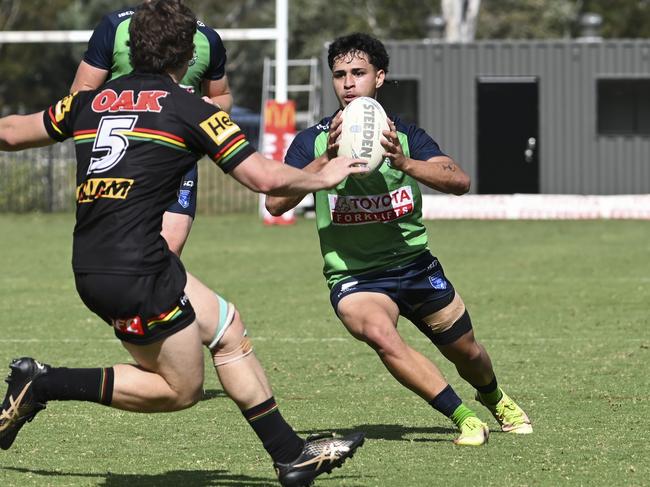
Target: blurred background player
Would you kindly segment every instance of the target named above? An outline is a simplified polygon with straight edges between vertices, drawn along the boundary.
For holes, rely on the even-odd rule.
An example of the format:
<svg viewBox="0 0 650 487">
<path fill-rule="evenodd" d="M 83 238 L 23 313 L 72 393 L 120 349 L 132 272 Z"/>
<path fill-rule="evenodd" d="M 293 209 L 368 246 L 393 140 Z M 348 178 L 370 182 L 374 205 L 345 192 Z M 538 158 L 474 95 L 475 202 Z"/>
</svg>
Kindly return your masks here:
<svg viewBox="0 0 650 487">
<path fill-rule="evenodd" d="M 350 174 L 368 170 L 354 165 L 360 160 L 338 158 L 317 174 L 308 174 L 259 155 L 225 112 L 178 87 L 192 57 L 196 17 L 180 0 L 153 0 L 140 5 L 129 27 L 133 73 L 113 80 L 100 89 L 71 94 L 41 113 L 0 118 L 0 150 L 19 150 L 47 145 L 73 137 L 77 149 L 77 210 L 73 241 L 73 267 L 77 292 L 86 306 L 110 325 L 136 363 L 89 369 L 53 367 L 28 357 L 12 360 L 0 417 L 0 449 L 10 448 L 22 426 L 54 400 L 86 401 L 134 412 L 170 412 L 193 406 L 201 397 L 204 378 L 203 344 L 208 346 L 223 389 L 240 409 L 272 459 L 280 482 L 284 485 L 307 485 L 317 476 L 342 464 L 364 442 L 363 434 L 355 433 L 339 438 L 332 435 L 302 440 L 280 414 L 265 372 L 256 357 L 237 309 L 187 273 L 179 259 L 167 246 L 160 232 L 163 213 L 175 196 L 178 179 L 206 153 L 222 170 L 253 191 L 298 196 L 339 183 Z"/>
<path fill-rule="evenodd" d="M 316 220 L 324 262 L 324 272 L 335 312 L 351 334 L 374 349 L 385 366 L 396 379 L 454 422 L 461 432 L 454 442 L 460 445 L 480 445 L 488 441 L 488 427 L 464 404 L 431 361 L 405 343 L 396 329 L 400 314 L 416 325 L 456 367 L 460 375 L 477 390 L 476 398 L 490 410 L 504 431 L 521 434 L 532 433 L 532 428 L 526 413 L 499 388 L 490 358 L 484 347 L 475 340 L 470 317 L 460 296 L 446 277 L 439 260 L 429 252 L 426 230 L 422 221 L 420 183 L 443 193 L 464 194 L 470 189 L 470 178 L 451 158 L 441 152 L 437 143 L 421 129 L 392 118 L 382 143 L 388 161 L 366 178 L 349 178 L 334 188 L 315 192 Z M 389 57 L 382 43 L 369 35 L 357 33 L 337 38 L 329 47 L 328 58 L 334 90 L 342 108 L 359 96 L 376 97 L 378 89 L 383 85 L 389 64 Z M 287 152 L 285 163 L 315 173 L 330 163 L 338 152 L 337 140 L 341 133 L 341 111 L 298 134 Z M 268 196 L 265 204 L 272 215 L 279 215 L 299 203 L 299 198 Z M 369 197 L 376 201 L 390 200 L 389 206 L 366 210 L 355 204 Z M 362 213 L 364 224 L 346 224 L 346 216 Z"/>
<path fill-rule="evenodd" d="M 129 53 L 129 27 L 134 10 L 132 6 L 105 15 L 93 32 L 83 59 L 79 64 L 70 92 L 96 89 L 108 80 L 117 78 L 131 72 L 132 68 Z M 187 72 L 179 84 L 192 93 L 208 97 L 225 112 L 230 113 L 233 102 L 225 69 L 227 57 L 225 48 L 218 33 L 197 20 L 197 28 L 194 38 L 194 52 Z M 198 184 L 198 172 L 195 165 L 181 180 L 177 199 L 167 210 L 163 218 L 162 233 L 172 251 L 180 256 L 189 235 L 196 211 Z"/>
</svg>

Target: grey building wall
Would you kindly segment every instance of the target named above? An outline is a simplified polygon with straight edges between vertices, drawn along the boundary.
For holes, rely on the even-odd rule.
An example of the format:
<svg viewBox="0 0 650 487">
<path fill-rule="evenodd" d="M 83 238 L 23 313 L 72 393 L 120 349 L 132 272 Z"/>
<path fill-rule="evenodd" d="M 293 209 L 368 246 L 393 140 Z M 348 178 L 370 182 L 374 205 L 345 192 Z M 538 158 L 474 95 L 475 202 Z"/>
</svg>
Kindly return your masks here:
<svg viewBox="0 0 650 487">
<path fill-rule="evenodd" d="M 539 89 L 539 193 L 590 194 L 631 194 L 650 193 L 650 137 L 641 135 L 598 135 L 597 130 L 597 78 L 650 78 L 650 40 L 623 40 L 591 43 L 560 41 L 503 41 L 451 44 L 426 41 L 389 41 L 385 43 L 390 55 L 390 78 L 419 79 L 420 125 L 476 180 L 478 175 L 477 160 L 477 80 L 482 77 L 528 76 L 537 78 Z M 331 89 L 330 72 L 324 55 L 322 72 L 324 88 L 323 113 L 330 114 L 336 109 L 337 103 Z"/>
</svg>

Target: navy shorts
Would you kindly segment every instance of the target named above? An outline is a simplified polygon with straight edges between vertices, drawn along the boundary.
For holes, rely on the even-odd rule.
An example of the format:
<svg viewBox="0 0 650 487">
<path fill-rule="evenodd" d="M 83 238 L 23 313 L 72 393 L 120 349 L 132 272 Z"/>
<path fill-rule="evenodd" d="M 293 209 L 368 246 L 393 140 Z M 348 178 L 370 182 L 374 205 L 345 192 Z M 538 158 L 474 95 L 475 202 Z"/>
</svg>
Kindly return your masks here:
<svg viewBox="0 0 650 487">
<path fill-rule="evenodd" d="M 336 313 L 340 301 L 346 296 L 358 292 L 375 292 L 387 295 L 399 308 L 400 314 L 409 320 L 415 325 L 436 344 L 445 344 L 450 343 L 471 329 L 471 322 L 467 319 L 468 324 L 453 327 L 448 333 L 434 334 L 422 319 L 433 313 L 442 309 L 451 303 L 455 295 L 455 291 L 452 284 L 446 277 L 443 269 L 438 259 L 427 251 L 420 255 L 412 261 L 395 268 L 352 276 L 338 282 L 332 289 L 330 295 L 331 303 Z"/>
<path fill-rule="evenodd" d="M 179 189 L 176 201 L 166 210 L 169 212 L 187 215 L 193 218 L 195 217 L 197 200 L 198 186 L 198 168 L 196 164 L 194 167 L 183 176 Z"/>
<path fill-rule="evenodd" d="M 75 273 L 75 282 L 79 295 L 88 308 L 114 328 L 115 335 L 120 340 L 138 345 L 146 345 L 163 339 L 190 325 L 195 319 L 195 313 L 184 291 L 187 278 L 184 267 L 176 255 L 171 252 L 168 265 L 159 273 L 150 275 L 126 275 L 83 273 Z"/>
</svg>

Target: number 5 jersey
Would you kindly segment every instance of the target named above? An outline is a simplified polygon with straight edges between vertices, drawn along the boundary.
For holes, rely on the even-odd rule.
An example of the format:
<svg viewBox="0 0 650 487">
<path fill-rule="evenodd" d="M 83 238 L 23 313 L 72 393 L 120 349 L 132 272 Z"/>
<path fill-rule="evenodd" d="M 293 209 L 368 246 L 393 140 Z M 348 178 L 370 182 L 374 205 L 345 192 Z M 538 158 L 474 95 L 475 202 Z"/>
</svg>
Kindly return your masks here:
<svg viewBox="0 0 650 487">
<path fill-rule="evenodd" d="M 160 234 L 163 213 L 175 199 L 179 180 L 205 153 L 226 173 L 230 171 L 255 151 L 239 128 L 226 113 L 182 89 L 166 74 L 133 73 L 116 79 L 96 90 L 68 95 L 44 112 L 45 129 L 54 140 L 74 139 L 77 160 L 76 191 L 77 210 L 73 244 L 73 268 L 76 273 L 99 273 L 143 275 L 156 273 L 166 265 L 169 249 Z"/>
</svg>

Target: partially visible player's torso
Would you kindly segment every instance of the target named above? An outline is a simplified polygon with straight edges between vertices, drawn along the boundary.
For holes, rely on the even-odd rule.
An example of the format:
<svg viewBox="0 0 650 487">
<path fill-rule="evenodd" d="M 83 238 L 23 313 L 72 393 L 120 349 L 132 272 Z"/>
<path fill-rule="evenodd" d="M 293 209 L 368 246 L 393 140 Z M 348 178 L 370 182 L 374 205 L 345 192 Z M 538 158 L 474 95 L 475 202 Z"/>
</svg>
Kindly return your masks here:
<svg viewBox="0 0 650 487">
<path fill-rule="evenodd" d="M 330 287 L 344 277 L 385 268 L 394 267 L 411 260 L 427 248 L 427 234 L 421 218 L 422 196 L 417 181 L 403 172 L 395 169 L 385 162 L 377 171 L 365 178 L 349 177 L 333 189 L 320 191 L 315 194 L 316 215 L 322 254 L 324 259 L 324 273 Z M 300 155 L 290 149 L 286 159 L 288 163 L 300 168 L 325 152 L 331 117 L 327 117 L 320 124 L 300 134 L 305 151 Z M 399 136 L 405 155 L 409 156 L 410 149 L 406 126 L 396 120 Z"/>
<path fill-rule="evenodd" d="M 58 141 L 73 136 L 77 158 L 77 221 L 74 232 L 73 266 L 76 273 L 151 274 L 166 266 L 169 249 L 160 234 L 163 213 L 175 199 L 178 182 L 206 151 L 227 172 L 253 152 L 237 125 L 231 122 L 225 113 L 183 90 L 167 75 L 133 73 L 108 83 L 97 90 L 70 95 L 45 113 L 46 129 Z"/>
<path fill-rule="evenodd" d="M 225 51 L 219 37 L 199 20 L 194 38 L 195 51 L 187 72 L 179 84 L 182 87 L 193 93 L 200 94 L 202 82 L 207 73 L 213 73 L 217 70 L 222 69 L 226 59 L 218 61 L 222 65 L 218 67 L 212 65 L 215 52 L 222 52 L 225 59 Z M 129 55 L 130 51 L 127 42 L 129 38 L 129 27 L 134 10 L 130 8 L 107 15 L 106 24 L 101 27 L 109 31 L 103 34 L 102 39 L 113 39 L 113 46 L 105 46 L 106 50 L 112 48 L 112 64 L 110 68 L 110 79 L 115 79 L 132 71 Z"/>
</svg>

